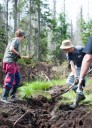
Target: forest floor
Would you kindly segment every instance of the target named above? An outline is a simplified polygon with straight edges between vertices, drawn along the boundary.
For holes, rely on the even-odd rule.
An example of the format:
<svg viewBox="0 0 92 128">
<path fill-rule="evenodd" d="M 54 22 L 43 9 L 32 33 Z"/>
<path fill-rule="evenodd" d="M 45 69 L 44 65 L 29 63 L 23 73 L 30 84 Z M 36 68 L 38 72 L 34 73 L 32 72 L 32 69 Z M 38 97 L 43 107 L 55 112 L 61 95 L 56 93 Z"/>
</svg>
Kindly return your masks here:
<svg viewBox="0 0 92 128">
<path fill-rule="evenodd" d="M 59 99 L 50 99 L 48 100 L 47 98 L 40 95 L 33 98 L 34 97 L 32 97 L 26 100 L 22 100 L 20 99 L 10 103 L 11 104 L 6 104 L 1 101 L 0 102 L 0 128 L 92 128 L 92 105 L 88 105 L 82 104 L 75 109 L 74 110 L 70 110 L 69 108 L 69 104 L 66 104 L 62 103 L 62 100 L 63 96 L 59 97 Z"/>
</svg>

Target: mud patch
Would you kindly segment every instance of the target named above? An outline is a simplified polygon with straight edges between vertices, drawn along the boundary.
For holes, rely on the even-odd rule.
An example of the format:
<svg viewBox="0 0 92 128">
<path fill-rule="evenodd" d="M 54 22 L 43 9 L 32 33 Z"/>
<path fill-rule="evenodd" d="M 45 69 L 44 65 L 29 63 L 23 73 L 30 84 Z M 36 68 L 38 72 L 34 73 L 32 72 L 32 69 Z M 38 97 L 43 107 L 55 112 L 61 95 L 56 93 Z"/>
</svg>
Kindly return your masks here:
<svg viewBox="0 0 92 128">
<path fill-rule="evenodd" d="M 42 96 L 37 96 L 39 97 L 27 99 L 26 101 L 24 100 L 16 100 L 16 102 L 9 104 L 7 104 L 0 102 L 0 128 L 36 128 L 87 128 L 85 127 L 90 128 L 92 127 L 92 113 L 89 108 L 92 107 L 92 106 L 80 106 L 74 110 L 70 110 L 68 106 L 69 105 L 64 105 L 61 99 L 61 104 L 58 105 L 58 103 L 52 100 L 48 100 L 48 99 Z M 57 106 L 58 106 L 54 113 L 52 113 L 56 104 Z"/>
</svg>

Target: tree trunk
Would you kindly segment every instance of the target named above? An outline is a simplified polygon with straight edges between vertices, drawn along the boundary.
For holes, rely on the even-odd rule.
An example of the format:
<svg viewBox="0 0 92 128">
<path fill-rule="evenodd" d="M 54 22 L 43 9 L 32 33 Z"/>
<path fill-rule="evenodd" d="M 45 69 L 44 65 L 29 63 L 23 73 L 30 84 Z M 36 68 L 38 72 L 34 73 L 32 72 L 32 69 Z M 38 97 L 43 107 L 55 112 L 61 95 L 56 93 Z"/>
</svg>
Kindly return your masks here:
<svg viewBox="0 0 92 128">
<path fill-rule="evenodd" d="M 31 14 L 32 2 L 33 1 L 29 0 L 29 6 L 30 4 L 29 11 L 29 28 L 28 41 L 28 53 L 26 54 L 30 55 L 31 43 L 31 39 L 32 33 L 31 35 L 32 30 L 31 23 Z"/>
<path fill-rule="evenodd" d="M 40 6 L 40 2 L 39 0 L 38 7 L 38 36 L 37 49 L 37 59 L 40 60 L 40 19 L 41 11 Z"/>
<path fill-rule="evenodd" d="M 14 0 L 14 34 L 17 29 L 17 4 L 18 0 Z"/>
<path fill-rule="evenodd" d="M 8 0 L 6 0 L 6 16 L 5 25 L 6 37 L 6 41 L 8 44 Z"/>
</svg>

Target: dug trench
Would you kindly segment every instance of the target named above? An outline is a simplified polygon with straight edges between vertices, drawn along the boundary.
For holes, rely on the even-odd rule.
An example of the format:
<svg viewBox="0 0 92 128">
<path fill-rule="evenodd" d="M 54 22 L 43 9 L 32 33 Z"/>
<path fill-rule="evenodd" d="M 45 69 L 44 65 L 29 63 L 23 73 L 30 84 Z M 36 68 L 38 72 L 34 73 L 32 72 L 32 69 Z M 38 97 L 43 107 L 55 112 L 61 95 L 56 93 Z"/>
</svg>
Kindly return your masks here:
<svg viewBox="0 0 92 128">
<path fill-rule="evenodd" d="M 62 103 L 62 99 L 63 97 L 61 95 L 60 100 L 61 101 L 58 105 L 57 99 L 52 99 L 48 100 L 47 98 L 40 95 L 34 98 L 32 97 L 28 99 L 24 100 L 17 100 L 14 102 L 10 104 L 1 103 L 3 102 L 0 101 L 0 128 L 92 128 L 92 112 L 90 108 L 92 107 L 92 106 L 81 105 L 74 110 L 70 110 L 68 106 L 69 105 L 65 105 Z"/>
</svg>

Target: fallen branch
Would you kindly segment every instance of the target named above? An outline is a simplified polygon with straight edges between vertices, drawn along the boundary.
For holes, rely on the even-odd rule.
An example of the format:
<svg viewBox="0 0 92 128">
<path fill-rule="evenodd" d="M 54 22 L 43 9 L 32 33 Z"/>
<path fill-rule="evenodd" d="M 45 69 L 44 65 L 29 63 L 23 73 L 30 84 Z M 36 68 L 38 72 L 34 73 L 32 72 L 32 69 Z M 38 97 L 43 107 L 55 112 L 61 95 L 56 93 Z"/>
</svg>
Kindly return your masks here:
<svg viewBox="0 0 92 128">
<path fill-rule="evenodd" d="M 50 81 L 49 77 L 45 74 L 43 72 L 43 74 L 49 82 L 50 82 Z"/>
<path fill-rule="evenodd" d="M 31 111 L 29 110 L 25 113 L 21 116 L 21 117 L 16 120 L 13 126 L 15 126 L 21 119 L 25 117 L 25 115 L 26 115 Z"/>
</svg>

